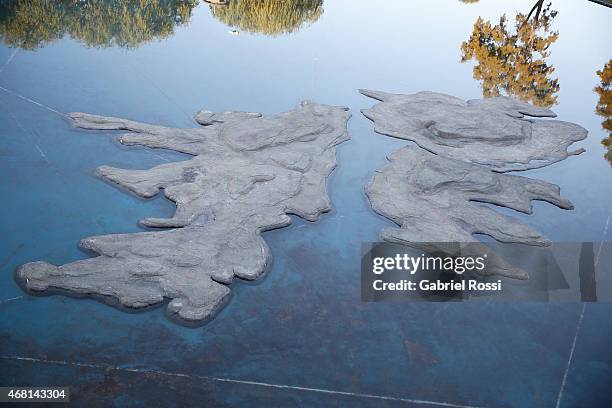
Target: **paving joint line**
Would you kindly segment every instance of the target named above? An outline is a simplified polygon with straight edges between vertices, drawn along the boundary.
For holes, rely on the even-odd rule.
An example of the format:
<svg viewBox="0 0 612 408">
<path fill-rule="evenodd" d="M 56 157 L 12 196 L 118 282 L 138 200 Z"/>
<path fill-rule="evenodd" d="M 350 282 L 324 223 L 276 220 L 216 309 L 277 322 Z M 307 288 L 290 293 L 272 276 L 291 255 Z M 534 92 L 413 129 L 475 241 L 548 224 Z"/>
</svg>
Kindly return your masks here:
<svg viewBox="0 0 612 408">
<path fill-rule="evenodd" d="M 28 361 L 28 362 L 52 364 L 67 366 L 83 367 L 104 370 L 112 370 L 144 374 L 154 374 L 173 377 L 195 379 L 216 382 L 220 382 L 256 386 L 279 389 L 285 389 L 319 393 L 326 394 L 347 396 L 357 398 L 361 398 L 401 402 L 433 406 L 455 408 L 484 408 L 482 407 L 443 402 L 405 398 L 365 393 L 357 393 L 320 388 L 297 386 L 236 379 L 196 375 L 158 370 L 133 368 L 123 367 L 97 363 L 91 363 L 73 362 L 58 360 L 49 360 L 31 357 L 9 356 L 0 356 L 0 359 L 5 360 Z"/>
<path fill-rule="evenodd" d="M 585 312 L 586 307 L 586 303 L 583 303 L 579 319 L 577 325 L 575 334 L 573 340 L 568 360 L 557 399 L 555 407 L 558 408 L 560 407 L 561 402 L 566 384 L 569 371 L 575 350 L 576 345 L 579 331 L 581 327 Z"/>
</svg>

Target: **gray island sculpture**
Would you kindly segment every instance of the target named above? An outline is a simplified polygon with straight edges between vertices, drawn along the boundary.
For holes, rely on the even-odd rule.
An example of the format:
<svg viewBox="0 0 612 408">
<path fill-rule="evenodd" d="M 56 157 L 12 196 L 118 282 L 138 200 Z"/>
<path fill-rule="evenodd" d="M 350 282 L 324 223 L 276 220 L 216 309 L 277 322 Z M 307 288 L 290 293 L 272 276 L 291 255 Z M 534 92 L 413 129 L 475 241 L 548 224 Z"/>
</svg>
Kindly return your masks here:
<svg viewBox="0 0 612 408">
<path fill-rule="evenodd" d="M 563 121 L 534 119 L 529 117 L 556 117 L 555 113 L 548 109 L 540 108 L 509 97 L 497 97 L 464 101 L 454 96 L 432 92 L 420 92 L 408 95 L 361 89 L 361 94 L 382 101 L 370 109 L 361 110 L 363 114 L 374 122 L 377 133 L 413 141 L 422 148 L 439 155 L 486 166 L 497 172 L 518 171 L 544 167 L 574 155 L 582 153 L 584 149 L 567 152 L 569 145 L 586 138 L 588 132 L 579 125 Z"/>
<path fill-rule="evenodd" d="M 555 117 L 554 112 L 507 97 L 499 97 L 466 101 L 446 94 L 427 92 L 405 95 L 360 89 L 362 94 L 383 102 L 361 112 L 374 123 L 376 133 L 411 140 L 420 147 L 405 146 L 388 156 L 390 163 L 376 172 L 365 191 L 374 211 L 395 222 L 400 228 L 384 228 L 380 237 L 385 241 L 411 246 L 431 253 L 475 255 L 487 254 L 489 259 L 486 273 L 527 280 L 528 273 L 511 265 L 475 238 L 474 234 L 485 234 L 500 242 L 547 246 L 551 243 L 530 227 L 481 204 L 488 203 L 532 214 L 532 200 L 546 201 L 564 209 L 574 209 L 568 200 L 561 198 L 559 186 L 542 181 L 500 173 L 544 167 L 585 150 L 567 151 L 570 145 L 585 138 L 588 132 L 577 124 L 555 120 L 526 118 L 531 117 Z"/>
<path fill-rule="evenodd" d="M 270 117 L 255 113 L 241 112 L 214 113 L 201 110 L 195 118 L 202 128 L 177 129 L 82 113 L 68 114 L 77 128 L 99 130 L 128 130 L 118 138 L 122 144 L 169 149 L 193 155 L 189 160 L 163 164 L 147 170 L 130 170 L 102 166 L 97 171 L 98 175 L 127 189 L 140 197 L 153 197 L 160 191 L 176 204 L 176 212 L 171 219 L 148 218 L 141 221 L 144 226 L 172 228 L 158 231 L 98 236 L 82 239 L 79 245 L 99 256 L 58 266 L 41 261 L 28 263 L 18 268 L 17 275 L 27 290 L 36 292 L 57 289 L 73 294 L 99 296 L 129 308 L 144 308 L 170 299 L 167 310 L 185 321 L 203 322 L 215 315 L 229 298 L 233 277 L 252 281 L 262 275 L 270 262 L 270 251 L 260 232 L 289 225 L 291 213 L 312 221 L 331 208 L 326 187 L 326 179 L 336 165 L 335 146 L 349 139 L 346 125 L 350 115 L 347 108 L 304 102 L 298 108 Z"/>
<path fill-rule="evenodd" d="M 519 243 L 537 246 L 547 246 L 551 243 L 539 233 L 526 225 L 479 203 L 488 203 L 506 207 L 528 214 L 533 213 L 532 200 L 546 201 L 564 209 L 573 209 L 573 205 L 567 200 L 560 197 L 559 187 L 553 184 L 520 176 L 495 173 L 485 167 L 439 156 L 415 147 L 407 146 L 392 153 L 388 158 L 390 163 L 376 172 L 371 181 L 366 187 L 366 193 L 374 211 L 397 223 L 401 228 L 384 228 L 381 232 L 381 237 L 384 241 L 411 246 L 433 253 L 441 252 L 447 255 L 463 254 L 476 257 L 487 254 L 488 260 L 485 274 L 524 279 L 528 277 L 526 272 L 509 264 L 476 238 L 472 234 L 486 234 L 501 242 L 508 243 Z M 454 252 L 449 251 L 451 247 L 443 243 L 459 243 Z"/>
</svg>

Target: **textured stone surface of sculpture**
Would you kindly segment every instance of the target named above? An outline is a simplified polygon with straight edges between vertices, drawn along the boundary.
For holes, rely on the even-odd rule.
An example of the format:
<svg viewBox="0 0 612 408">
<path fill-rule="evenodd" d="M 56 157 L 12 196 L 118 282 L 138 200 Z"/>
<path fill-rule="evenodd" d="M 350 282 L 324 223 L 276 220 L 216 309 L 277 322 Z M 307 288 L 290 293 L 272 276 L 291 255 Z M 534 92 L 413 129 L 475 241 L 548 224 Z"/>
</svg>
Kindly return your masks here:
<svg viewBox="0 0 612 408">
<path fill-rule="evenodd" d="M 476 251 L 477 257 L 487 253 L 489 259 L 487 273 L 517 278 L 528 278 L 525 272 L 507 263 L 484 245 L 479 245 L 473 234 L 486 234 L 501 242 L 518 243 L 541 246 L 548 245 L 549 241 L 527 225 L 481 204 L 488 203 L 506 207 L 528 214 L 532 214 L 532 200 L 546 201 L 564 209 L 573 209 L 572 203 L 560 197 L 559 187 L 553 184 L 520 176 L 495 173 L 484 166 L 438 156 L 419 148 L 407 146 L 396 151 L 389 156 L 390 163 L 376 172 L 373 178 L 365 189 L 374 211 L 398 224 L 399 228 L 384 228 L 380 236 L 385 241 L 412 246 L 423 250 L 449 253 L 448 249 L 436 247 L 437 243 L 467 243 L 468 251 Z"/>
<path fill-rule="evenodd" d="M 193 155 L 189 160 L 163 164 L 147 170 L 130 170 L 101 166 L 98 175 L 117 184 L 142 197 L 153 197 L 160 191 L 177 205 L 175 214 L 171 219 L 148 218 L 141 221 L 144 226 L 172 228 L 156 231 L 98 236 L 83 239 L 79 245 L 99 256 L 58 266 L 43 262 L 33 262 L 20 266 L 16 274 L 29 291 L 63 290 L 74 294 L 100 296 L 130 308 L 148 307 L 169 298 L 168 311 L 187 321 L 203 321 L 214 315 L 228 299 L 233 278 L 252 280 L 263 274 L 270 261 L 270 252 L 260 232 L 289 225 L 291 213 L 312 221 L 331 208 L 326 188 L 326 178 L 335 166 L 335 146 L 349 138 L 346 127 L 350 115 L 345 108 L 306 102 L 296 109 L 269 117 L 257 113 L 239 112 L 216 113 L 201 111 L 195 117 L 201 128 L 179 129 L 146 124 L 123 119 L 79 113 L 68 114 L 78 128 L 101 130 L 128 130 L 118 138 L 122 144 L 169 149 Z"/>
<path fill-rule="evenodd" d="M 536 107 L 509 97 L 498 97 L 465 101 L 459 98 L 441 93 L 427 92 L 406 95 L 367 90 L 359 90 L 364 95 L 383 102 L 361 112 L 374 123 L 376 132 L 386 135 L 413 141 L 426 150 L 447 157 L 484 165 L 497 172 L 524 170 L 543 167 L 583 152 L 583 148 L 568 152 L 570 145 L 587 137 L 587 130 L 575 124 L 557 120 L 527 118 L 532 117 L 555 117 L 554 112 L 544 108 Z"/>
</svg>

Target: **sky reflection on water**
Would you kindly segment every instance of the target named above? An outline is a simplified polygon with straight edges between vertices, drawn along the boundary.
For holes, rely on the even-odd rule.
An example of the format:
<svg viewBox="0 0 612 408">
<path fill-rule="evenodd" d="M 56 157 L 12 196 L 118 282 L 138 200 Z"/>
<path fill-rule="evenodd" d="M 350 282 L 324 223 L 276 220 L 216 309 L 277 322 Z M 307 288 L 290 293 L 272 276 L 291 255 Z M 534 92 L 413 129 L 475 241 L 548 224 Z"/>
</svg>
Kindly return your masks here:
<svg viewBox="0 0 612 408">
<path fill-rule="evenodd" d="M 50 33 L 19 29 L 4 17 L 9 1 L 0 6 L 0 85 L 11 92 L 0 91 L 0 173 L 6 198 L 0 217 L 2 227 L 0 300 L 17 299 L 0 304 L 0 354 L 163 370 L 197 376 L 213 376 L 455 403 L 494 406 L 552 406 L 556 401 L 581 312 L 581 304 L 365 304 L 360 302 L 359 255 L 361 242 L 376 240 L 380 228 L 390 223 L 371 211 L 362 189 L 388 154 L 407 143 L 373 133 L 372 124 L 358 112 L 373 102 L 357 93 L 358 87 L 405 93 L 431 89 L 467 99 L 482 97 L 482 80 L 473 76 L 479 58 L 462 63 L 461 44 L 471 38 L 478 17 L 495 27 L 501 17 L 529 13 L 534 1 L 464 3 L 456 1 L 414 3 L 329 0 L 293 15 L 285 28 L 282 17 L 257 30 L 257 18 L 241 22 L 238 6 L 225 25 L 205 2 L 155 2 L 163 13 L 135 8 L 120 12 L 134 26 L 114 20 L 91 26 L 61 22 Z M 110 133 L 94 134 L 73 129 L 62 117 L 17 95 L 62 112 L 81 111 L 179 127 L 195 126 L 190 117 L 200 109 L 257 111 L 268 114 L 286 111 L 304 99 L 350 107 L 354 115 L 348 124 L 352 139 L 338 149 L 338 167 L 328 182 L 334 210 L 314 224 L 297 219 L 291 227 L 264 234 L 274 256 L 273 269 L 256 285 L 233 283 L 234 300 L 212 323 L 196 329 L 178 326 L 164 318 L 163 308 L 129 315 L 95 301 L 54 296 L 39 298 L 24 295 L 12 277 L 16 265 L 40 259 L 59 264 L 87 257 L 75 247 L 79 239 L 92 235 L 140 231 L 136 223 L 141 218 L 170 216 L 174 207 L 164 199 L 140 200 L 95 178 L 94 169 L 101 165 L 142 169 L 185 157 L 175 153 L 117 146 Z M 512 214 L 555 241 L 608 240 L 612 197 L 612 172 L 600 140 L 610 137 L 602 122 L 609 114 L 603 70 L 612 56 L 612 11 L 589 1 L 552 1 L 556 14 L 549 30 L 560 33 L 545 59 L 547 92 L 508 81 L 522 67 L 513 56 L 505 78 L 489 88 L 552 100 L 559 119 L 578 123 L 589 130 L 589 138 L 575 147 L 586 147 L 587 153 L 524 174 L 561 185 L 562 194 L 575 204 L 575 211 L 563 211 L 544 203 L 536 203 L 534 215 Z M 612 335 L 610 305 L 593 303 L 586 308 L 561 406 L 605 404 L 612 375 L 612 356 L 605 341 Z M 87 390 L 110 404 L 135 395 L 142 401 L 164 400 L 150 382 L 176 388 L 181 384 L 172 379 L 131 377 L 120 371 L 105 372 L 37 363 L 12 361 L 2 365 L 3 380 L 16 384 L 32 378 L 41 383 L 79 379 L 76 390 Z M 340 402 L 287 390 L 285 394 L 237 387 L 226 394 L 199 381 L 211 406 L 236 403 L 253 406 Z M 104 16 L 115 15 L 96 2 L 85 2 Z M 198 386 L 186 389 L 184 398 L 198 396 Z M 73 10 L 60 14 L 91 21 Z M 535 56 L 526 65 L 543 58 Z"/>
</svg>

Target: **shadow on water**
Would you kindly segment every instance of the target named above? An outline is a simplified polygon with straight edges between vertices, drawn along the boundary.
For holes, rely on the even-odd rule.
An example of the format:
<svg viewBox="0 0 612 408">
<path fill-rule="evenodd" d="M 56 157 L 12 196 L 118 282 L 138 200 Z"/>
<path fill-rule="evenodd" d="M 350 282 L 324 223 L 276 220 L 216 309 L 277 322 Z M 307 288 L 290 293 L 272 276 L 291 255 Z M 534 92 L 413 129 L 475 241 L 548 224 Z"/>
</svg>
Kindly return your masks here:
<svg viewBox="0 0 612 408">
<path fill-rule="evenodd" d="M 518 13 L 514 19 L 514 30 L 510 27 L 505 14 L 500 17 L 499 22 L 495 25 L 479 16 L 474 24 L 473 31 L 469 39 L 461 44 L 461 62 L 476 61 L 473 71 L 474 79 L 481 81 L 483 97 L 493 97 L 506 94 L 541 107 L 550 107 L 556 103 L 560 87 L 558 79 L 550 77 L 556 69 L 546 61 L 550 54 L 549 47 L 557 41 L 559 33 L 551 30 L 551 26 L 558 12 L 552 9 L 550 3 L 544 6 L 544 0 L 539 0 L 527 14 Z"/>
</svg>

